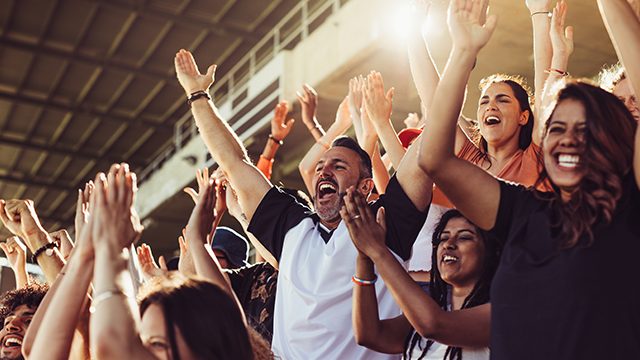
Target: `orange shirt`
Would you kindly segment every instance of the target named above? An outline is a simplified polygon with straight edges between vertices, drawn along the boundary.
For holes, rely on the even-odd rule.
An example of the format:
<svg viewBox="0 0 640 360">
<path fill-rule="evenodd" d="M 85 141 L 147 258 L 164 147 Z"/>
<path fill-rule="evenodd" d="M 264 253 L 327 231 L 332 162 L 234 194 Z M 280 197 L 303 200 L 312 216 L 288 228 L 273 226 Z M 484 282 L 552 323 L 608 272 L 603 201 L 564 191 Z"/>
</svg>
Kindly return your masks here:
<svg viewBox="0 0 640 360">
<path fill-rule="evenodd" d="M 533 186 L 538 178 L 539 174 L 538 169 L 538 158 L 540 155 L 540 148 L 532 142 L 526 150 L 518 149 L 498 174 L 496 177 L 509 181 L 521 184 L 528 187 Z M 483 159 L 482 153 L 472 142 L 466 139 L 465 143 L 457 156 L 460 158 L 481 166 Z M 455 207 L 438 188 L 434 186 L 433 197 L 432 204 L 451 208 Z M 547 191 L 551 189 L 547 184 L 542 184 L 536 188 L 541 191 Z"/>
<path fill-rule="evenodd" d="M 271 179 L 273 162 L 274 162 L 274 159 L 269 160 L 265 158 L 261 155 L 256 166 L 265 176 L 266 178 L 270 180 Z"/>
</svg>

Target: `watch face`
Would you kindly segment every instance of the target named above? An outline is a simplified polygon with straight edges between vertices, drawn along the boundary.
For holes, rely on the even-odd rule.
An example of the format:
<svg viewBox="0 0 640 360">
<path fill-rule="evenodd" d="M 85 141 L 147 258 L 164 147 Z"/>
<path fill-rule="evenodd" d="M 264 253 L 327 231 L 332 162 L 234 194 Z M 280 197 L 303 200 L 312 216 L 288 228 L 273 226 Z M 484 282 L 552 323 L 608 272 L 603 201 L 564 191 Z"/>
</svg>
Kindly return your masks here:
<svg viewBox="0 0 640 360">
<path fill-rule="evenodd" d="M 52 256 L 54 252 L 55 251 L 51 248 L 49 248 L 45 250 L 45 254 L 48 256 Z"/>
</svg>

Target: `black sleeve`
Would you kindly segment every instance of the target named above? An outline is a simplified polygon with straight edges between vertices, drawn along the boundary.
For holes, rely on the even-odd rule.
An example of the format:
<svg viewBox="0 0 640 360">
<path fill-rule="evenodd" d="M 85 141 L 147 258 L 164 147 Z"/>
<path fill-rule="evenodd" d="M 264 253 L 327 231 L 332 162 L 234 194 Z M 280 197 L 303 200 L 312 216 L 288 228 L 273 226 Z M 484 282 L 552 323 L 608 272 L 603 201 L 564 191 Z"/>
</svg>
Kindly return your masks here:
<svg viewBox="0 0 640 360">
<path fill-rule="evenodd" d="M 388 183 L 386 191 L 377 201 L 371 204 L 371 209 L 375 215 L 381 206 L 385 208 L 387 229 L 386 240 L 386 245 L 404 260 L 409 260 L 411 253 L 411 249 L 419 233 L 425 222 L 428 213 L 428 209 L 423 212 L 419 211 L 404 191 L 397 180 L 396 176 L 393 176 Z"/>
<path fill-rule="evenodd" d="M 236 294 L 243 306 L 244 307 L 246 301 L 250 298 L 251 286 L 253 276 L 252 274 L 254 270 L 253 266 L 244 267 L 235 269 L 224 269 L 230 281 L 232 289 Z"/>
<path fill-rule="evenodd" d="M 274 186 L 264 197 L 257 208 L 250 222 L 248 229 L 271 253 L 275 257 L 277 261 L 280 261 L 285 235 L 292 228 L 298 224 L 305 218 L 311 216 L 311 210 L 307 207 L 297 202 L 295 198 L 283 192 L 277 187 Z"/>
<path fill-rule="evenodd" d="M 527 207 L 528 203 L 524 198 L 529 194 L 530 194 L 524 186 L 499 179 L 498 178 L 500 186 L 500 197 L 499 206 L 494 226 L 489 232 L 504 246 L 507 240 L 509 232 L 513 223 L 514 216 L 520 211 L 522 206 Z"/>
</svg>

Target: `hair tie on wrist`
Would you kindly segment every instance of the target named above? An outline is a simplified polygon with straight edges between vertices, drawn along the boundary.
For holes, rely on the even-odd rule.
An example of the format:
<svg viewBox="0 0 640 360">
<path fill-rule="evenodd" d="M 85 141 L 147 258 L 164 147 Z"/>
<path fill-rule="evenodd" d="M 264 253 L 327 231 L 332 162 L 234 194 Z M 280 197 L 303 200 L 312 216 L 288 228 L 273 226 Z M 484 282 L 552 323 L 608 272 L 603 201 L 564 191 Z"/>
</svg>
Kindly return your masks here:
<svg viewBox="0 0 640 360">
<path fill-rule="evenodd" d="M 278 140 L 274 138 L 272 134 L 270 134 L 269 137 L 269 139 L 280 145 L 284 145 L 283 140 Z"/>
<path fill-rule="evenodd" d="M 321 139 L 319 139 L 316 143 L 322 146 L 328 150 L 329 150 L 330 146 L 325 140 Z"/>
<path fill-rule="evenodd" d="M 548 69 L 550 70 L 546 70 L 545 73 L 562 77 L 566 77 L 570 76 L 569 72 L 555 69 Z"/>
<path fill-rule="evenodd" d="M 531 14 L 531 17 L 535 16 L 533 15 L 542 14 L 546 14 L 548 18 L 549 17 L 553 16 L 552 15 L 552 13 L 547 11 L 538 11 L 540 12 L 535 12 Z"/>
<path fill-rule="evenodd" d="M 187 100 L 187 103 L 190 105 L 196 100 L 203 97 L 207 98 L 207 100 L 211 100 L 211 98 L 207 91 L 202 90 L 198 90 L 190 94 L 190 95 Z"/>
<path fill-rule="evenodd" d="M 367 286 L 375 284 L 378 278 L 377 275 L 374 274 L 374 279 L 372 280 L 363 280 L 358 278 L 354 275 L 352 278 L 352 282 L 353 282 L 358 285 L 363 286 Z"/>
</svg>

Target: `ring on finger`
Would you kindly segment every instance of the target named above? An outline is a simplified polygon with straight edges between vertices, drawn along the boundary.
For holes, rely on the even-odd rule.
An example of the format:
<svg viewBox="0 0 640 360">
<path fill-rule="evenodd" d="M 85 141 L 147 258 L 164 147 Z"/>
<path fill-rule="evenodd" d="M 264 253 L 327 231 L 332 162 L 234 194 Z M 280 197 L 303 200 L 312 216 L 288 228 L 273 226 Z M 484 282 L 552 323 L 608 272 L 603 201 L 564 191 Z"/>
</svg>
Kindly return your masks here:
<svg viewBox="0 0 640 360">
<path fill-rule="evenodd" d="M 360 218 L 360 215 L 356 215 L 352 217 L 352 221 L 353 220 Z"/>
</svg>

